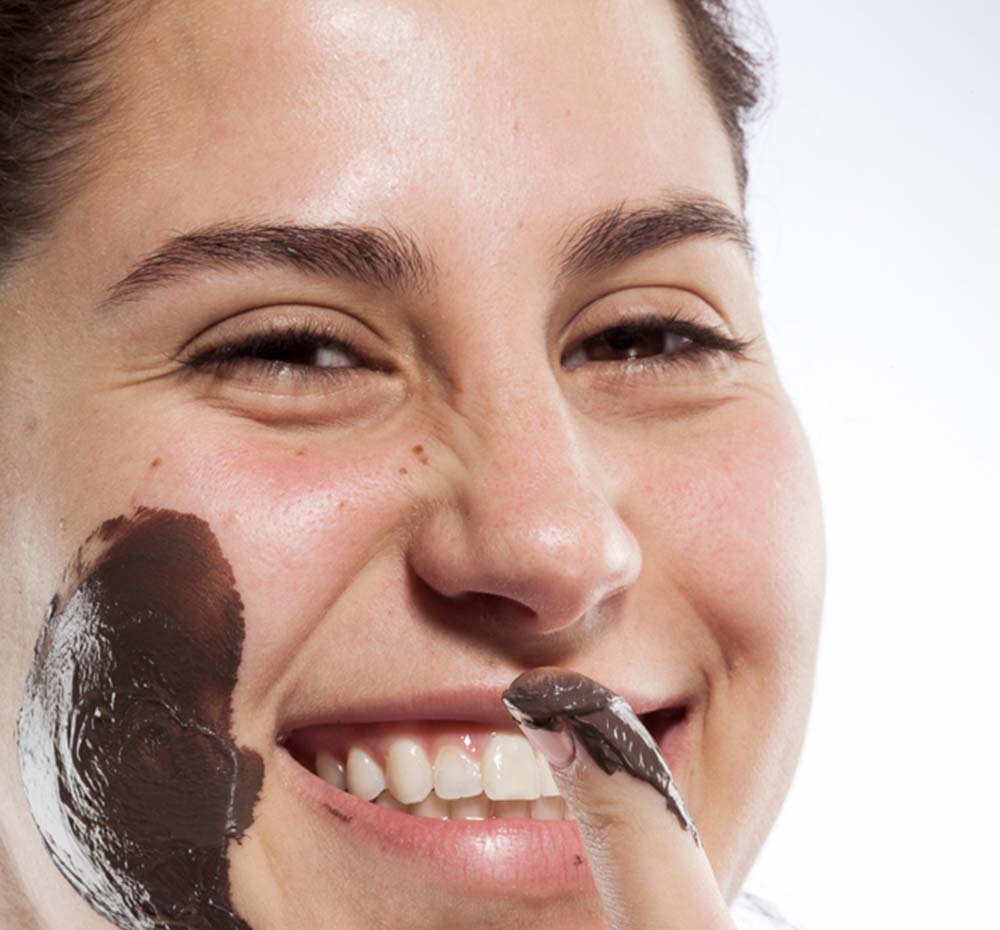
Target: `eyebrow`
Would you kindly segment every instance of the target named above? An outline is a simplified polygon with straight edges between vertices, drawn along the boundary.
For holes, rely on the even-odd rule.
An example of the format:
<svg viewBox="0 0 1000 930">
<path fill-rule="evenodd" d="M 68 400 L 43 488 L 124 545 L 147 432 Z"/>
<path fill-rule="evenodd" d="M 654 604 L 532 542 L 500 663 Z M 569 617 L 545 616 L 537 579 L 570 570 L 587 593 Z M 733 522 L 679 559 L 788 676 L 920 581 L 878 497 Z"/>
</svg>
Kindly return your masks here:
<svg viewBox="0 0 1000 930">
<path fill-rule="evenodd" d="M 393 291 L 421 291 L 429 288 L 433 275 L 433 266 L 410 237 L 395 228 L 386 229 L 346 225 L 321 226 L 221 224 L 176 236 L 137 263 L 128 273 L 110 288 L 102 307 L 132 302 L 159 288 L 201 273 L 230 270 L 252 270 L 273 267 L 288 267 L 305 273 L 350 280 L 372 288 Z"/>
<path fill-rule="evenodd" d="M 397 229 L 340 224 L 329 226 L 273 225 L 227 223 L 177 235 L 142 259 L 110 288 L 100 307 L 105 309 L 139 300 L 149 292 L 196 275 L 216 271 L 289 267 L 305 273 L 349 280 L 361 285 L 390 292 L 426 292 L 433 286 L 435 265 L 411 237 Z M 625 202 L 592 215 L 569 228 L 561 238 L 558 259 L 561 279 L 586 276 L 616 266 L 646 253 L 694 238 L 714 238 L 736 242 L 752 260 L 753 250 L 746 222 L 720 200 L 702 195 L 671 195 L 652 205 L 627 207 Z"/>
<path fill-rule="evenodd" d="M 623 203 L 594 215 L 568 230 L 563 239 L 560 277 L 567 278 L 584 276 L 618 265 L 647 253 L 684 241 L 701 238 L 715 238 L 737 244 L 752 262 L 753 248 L 747 222 L 720 200 L 709 196 L 673 194 L 665 196 L 662 201 L 651 205 L 628 207 Z"/>
</svg>

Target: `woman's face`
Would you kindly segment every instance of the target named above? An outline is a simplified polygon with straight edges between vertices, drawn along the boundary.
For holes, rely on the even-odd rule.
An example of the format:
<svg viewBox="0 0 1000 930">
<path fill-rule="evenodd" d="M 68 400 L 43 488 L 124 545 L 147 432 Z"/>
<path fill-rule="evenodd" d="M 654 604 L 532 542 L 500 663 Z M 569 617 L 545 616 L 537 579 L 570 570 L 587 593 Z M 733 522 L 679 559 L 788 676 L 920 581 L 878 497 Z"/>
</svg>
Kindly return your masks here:
<svg viewBox="0 0 1000 930">
<path fill-rule="evenodd" d="M 498 694 L 523 669 L 550 663 L 577 669 L 631 698 L 639 712 L 684 707 L 684 723 L 660 727 L 671 764 L 725 893 L 736 893 L 786 792 L 805 728 L 822 591 L 822 529 L 810 455 L 765 343 L 748 252 L 739 239 L 740 198 L 730 147 L 667 3 L 540 4 L 533 2 L 191 2 L 153 5 L 113 63 L 120 102 L 83 191 L 3 287 L 0 374 L 5 556 L 2 731 L 11 734 L 45 607 L 82 542 L 102 521 L 146 507 L 194 515 L 212 528 L 242 600 L 245 635 L 232 702 L 234 738 L 263 757 L 264 783 L 245 838 L 228 849 L 233 903 L 254 930 L 288 927 L 599 927 L 597 898 L 563 826 L 496 820 L 447 839 L 436 821 L 337 817 L 278 740 L 319 724 L 331 741 L 405 734 L 428 746 L 511 726 Z M 2 752 L 3 828 L 19 872 L 52 925 L 102 926 L 51 867 L 21 797 L 13 751 Z M 166 247 L 166 257 L 111 293 L 139 261 Z M 696 349 L 706 327 L 726 337 Z M 638 332 L 629 322 L 668 319 Z"/>
</svg>

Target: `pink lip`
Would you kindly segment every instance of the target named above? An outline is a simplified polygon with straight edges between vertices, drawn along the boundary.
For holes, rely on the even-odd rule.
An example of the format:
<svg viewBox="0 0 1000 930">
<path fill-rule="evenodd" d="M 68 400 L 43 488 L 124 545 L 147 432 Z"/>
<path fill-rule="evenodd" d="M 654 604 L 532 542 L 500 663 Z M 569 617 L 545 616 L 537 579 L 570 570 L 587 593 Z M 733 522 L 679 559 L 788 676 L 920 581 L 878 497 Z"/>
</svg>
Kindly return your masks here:
<svg viewBox="0 0 1000 930">
<path fill-rule="evenodd" d="M 360 857 L 390 856 L 402 870 L 416 870 L 420 878 L 447 891 L 451 887 L 466 894 L 471 892 L 515 894 L 523 898 L 553 898 L 594 889 L 578 827 L 574 821 L 535 821 L 517 818 L 480 821 L 441 821 L 393 811 L 355 797 L 324 782 L 297 761 L 282 745 L 275 747 L 275 770 L 281 782 L 310 808 L 309 815 L 327 823 L 345 845 L 355 847 Z M 689 717 L 670 727 L 659 741 L 671 770 L 676 772 L 684 760 Z"/>
<path fill-rule="evenodd" d="M 503 728 L 513 727 L 513 721 L 499 698 L 509 679 L 501 683 L 443 690 L 424 690 L 385 696 L 375 700 L 366 698 L 356 706 L 330 699 L 317 690 L 308 703 L 304 702 L 282 714 L 282 733 L 286 734 L 308 726 L 413 720 L 473 720 Z M 692 693 L 680 693 L 671 698 L 658 697 L 625 688 L 613 690 L 627 700 L 637 715 L 641 716 L 658 708 L 688 706 L 693 702 Z M 338 709 L 334 715 L 328 709 L 335 702 Z"/>
</svg>

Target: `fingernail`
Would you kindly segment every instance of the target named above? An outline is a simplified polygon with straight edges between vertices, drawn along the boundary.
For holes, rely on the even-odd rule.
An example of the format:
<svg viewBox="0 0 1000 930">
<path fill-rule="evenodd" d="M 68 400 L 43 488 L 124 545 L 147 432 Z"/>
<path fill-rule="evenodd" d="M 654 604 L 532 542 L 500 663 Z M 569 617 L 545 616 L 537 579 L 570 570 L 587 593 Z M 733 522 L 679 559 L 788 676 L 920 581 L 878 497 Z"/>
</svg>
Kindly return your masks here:
<svg viewBox="0 0 1000 930">
<path fill-rule="evenodd" d="M 532 745 L 540 752 L 553 769 L 563 769 L 571 763 L 575 756 L 575 744 L 569 729 L 549 730 L 519 724 L 521 731 Z"/>
</svg>

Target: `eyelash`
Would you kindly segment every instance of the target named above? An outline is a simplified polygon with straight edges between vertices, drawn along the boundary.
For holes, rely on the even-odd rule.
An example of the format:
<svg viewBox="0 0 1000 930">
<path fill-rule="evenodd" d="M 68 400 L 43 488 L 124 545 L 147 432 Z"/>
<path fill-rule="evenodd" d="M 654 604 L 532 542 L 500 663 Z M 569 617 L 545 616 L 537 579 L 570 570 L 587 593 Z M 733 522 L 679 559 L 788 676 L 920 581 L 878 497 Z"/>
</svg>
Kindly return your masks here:
<svg viewBox="0 0 1000 930">
<path fill-rule="evenodd" d="M 355 375 L 363 368 L 384 372 L 383 367 L 366 360 L 359 348 L 348 338 L 333 333 L 312 321 L 302 321 L 249 334 L 232 342 L 204 350 L 184 362 L 187 367 L 222 377 L 230 376 L 235 370 L 248 366 L 259 369 L 256 376 L 266 379 L 282 375 L 299 380 L 318 378 L 341 379 Z M 296 350 L 309 349 L 315 350 L 322 347 L 342 351 L 356 358 L 360 366 L 321 367 L 265 357 L 269 355 L 286 355 Z"/>
<path fill-rule="evenodd" d="M 321 378 L 337 380 L 355 376 L 365 369 L 384 372 L 386 368 L 368 361 L 350 339 L 336 335 L 311 320 L 250 334 L 233 342 L 204 350 L 184 362 L 188 368 L 222 377 L 230 376 L 238 369 L 249 366 L 259 369 L 255 376 L 265 379 L 282 375 L 299 380 Z M 721 355 L 742 359 L 752 342 L 732 338 L 711 327 L 695 324 L 674 314 L 664 315 L 647 314 L 604 329 L 580 341 L 563 355 L 562 360 L 588 343 L 615 334 L 634 339 L 645 337 L 674 335 L 690 340 L 689 345 L 678 352 L 628 359 L 590 361 L 590 364 L 624 366 L 631 371 L 704 364 Z M 322 367 L 266 357 L 286 355 L 297 350 L 315 350 L 323 347 L 344 352 L 355 357 L 359 364 L 354 366 Z"/>
<path fill-rule="evenodd" d="M 619 334 L 635 340 L 645 336 L 678 336 L 689 340 L 689 344 L 679 351 L 632 359 L 591 361 L 591 364 L 625 366 L 630 373 L 642 372 L 652 369 L 660 372 L 668 368 L 705 365 L 721 356 L 742 359 L 754 340 L 741 340 L 730 337 L 711 327 L 698 324 L 682 318 L 676 313 L 661 315 L 646 313 L 601 330 L 577 343 L 571 351 L 602 338 L 607 339 L 613 334 Z"/>
</svg>

